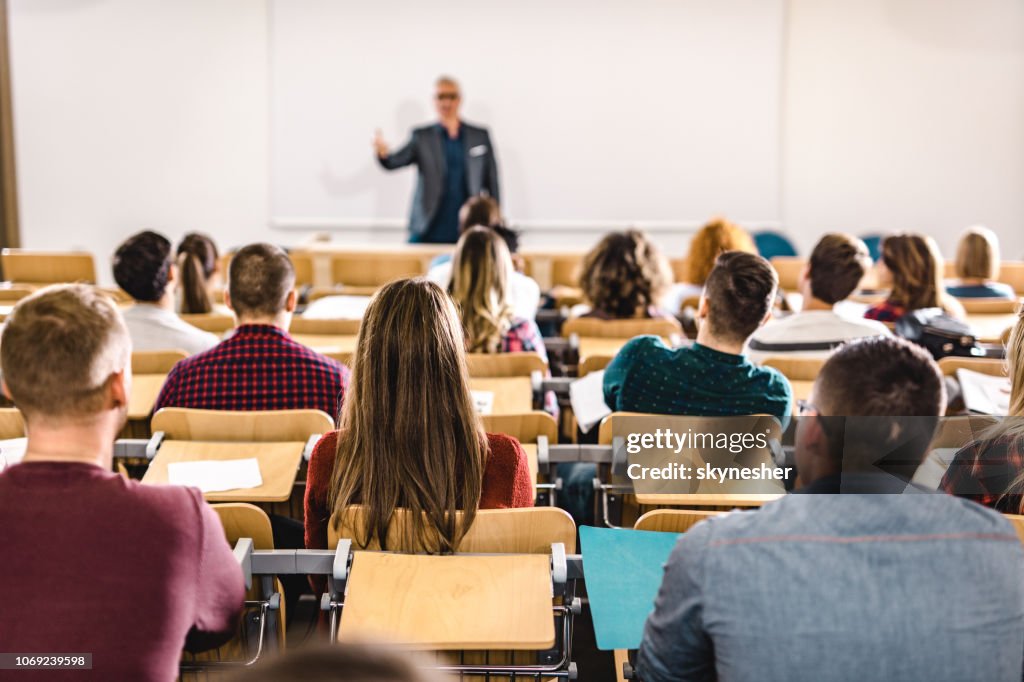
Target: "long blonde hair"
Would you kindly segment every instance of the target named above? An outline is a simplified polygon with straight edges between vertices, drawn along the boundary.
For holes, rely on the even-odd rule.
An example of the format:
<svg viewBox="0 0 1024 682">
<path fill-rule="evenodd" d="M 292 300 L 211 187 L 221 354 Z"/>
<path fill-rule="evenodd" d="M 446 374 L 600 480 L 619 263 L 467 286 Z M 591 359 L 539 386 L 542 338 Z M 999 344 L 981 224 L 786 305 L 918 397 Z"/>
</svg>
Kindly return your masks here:
<svg viewBox="0 0 1024 682">
<path fill-rule="evenodd" d="M 495 353 L 499 351 L 503 339 L 513 324 L 513 311 L 508 301 L 508 285 L 513 267 L 510 253 L 504 241 L 494 230 L 484 227 L 472 227 L 462 234 L 455 251 L 450 291 L 452 298 L 459 308 L 466 342 L 466 349 L 471 352 Z"/>
<path fill-rule="evenodd" d="M 388 530 L 398 508 L 409 509 L 412 534 L 399 540 L 406 551 L 454 552 L 474 519 L 482 492 L 483 470 L 488 451 L 486 436 L 471 397 L 462 334 L 454 306 L 443 290 L 435 284 L 421 278 L 393 281 L 378 292 L 369 305 L 360 328 L 353 360 L 350 386 L 341 413 L 338 443 L 328 500 L 335 513 L 357 503 L 366 506 L 365 526 L 357 531 L 355 541 L 365 548 L 375 539 L 382 549 L 387 549 Z"/>
</svg>

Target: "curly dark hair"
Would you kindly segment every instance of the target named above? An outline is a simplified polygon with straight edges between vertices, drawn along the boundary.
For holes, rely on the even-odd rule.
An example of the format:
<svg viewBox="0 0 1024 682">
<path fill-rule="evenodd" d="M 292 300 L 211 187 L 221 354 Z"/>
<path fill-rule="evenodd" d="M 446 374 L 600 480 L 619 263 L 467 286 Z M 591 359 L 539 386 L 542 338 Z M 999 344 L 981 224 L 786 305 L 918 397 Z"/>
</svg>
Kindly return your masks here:
<svg viewBox="0 0 1024 682">
<path fill-rule="evenodd" d="M 666 259 L 642 231 L 637 230 L 609 233 L 585 256 L 582 265 L 579 283 L 585 297 L 596 311 L 615 319 L 633 318 L 658 302 L 673 279 Z"/>
</svg>

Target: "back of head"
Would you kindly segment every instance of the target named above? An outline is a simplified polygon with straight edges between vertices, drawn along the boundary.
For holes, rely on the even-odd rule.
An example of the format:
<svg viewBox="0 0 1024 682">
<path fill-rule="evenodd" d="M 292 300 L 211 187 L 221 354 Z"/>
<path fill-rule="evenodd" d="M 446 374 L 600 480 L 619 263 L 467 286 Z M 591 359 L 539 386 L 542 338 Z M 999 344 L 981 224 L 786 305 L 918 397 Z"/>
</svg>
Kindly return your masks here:
<svg viewBox="0 0 1024 682">
<path fill-rule="evenodd" d="M 113 258 L 113 273 L 116 283 L 136 301 L 155 302 L 162 298 L 166 290 L 172 263 L 171 250 L 171 242 L 160 234 L 150 231 L 143 231 L 129 238 L 118 247 Z"/>
<path fill-rule="evenodd" d="M 744 342 L 761 324 L 772 308 L 778 284 L 778 276 L 768 261 L 758 255 L 730 250 L 720 255 L 705 284 L 704 296 L 709 308 L 707 321 L 713 334 L 723 340 L 733 342 Z"/>
<path fill-rule="evenodd" d="M 757 251 L 753 238 L 743 228 L 723 218 L 716 218 L 701 228 L 691 240 L 686 263 L 687 281 L 692 284 L 703 285 L 714 266 L 719 255 L 727 251 L 740 251 L 756 255 Z"/>
<path fill-rule="evenodd" d="M 497 227 L 503 223 L 499 205 L 493 198 L 486 196 L 473 196 L 464 203 L 459 212 L 459 228 L 460 234 L 473 226 Z"/>
<path fill-rule="evenodd" d="M 239 318 L 275 317 L 285 309 L 289 295 L 295 284 L 295 270 L 287 254 L 279 247 L 264 242 L 244 246 L 232 257 L 229 267 L 229 293 L 231 307 Z"/>
<path fill-rule="evenodd" d="M 958 245 L 955 262 L 956 276 L 961 279 L 991 281 L 999 276 L 1000 264 L 999 245 L 998 238 L 992 230 L 980 226 L 976 226 L 967 229 L 961 237 Z"/>
<path fill-rule="evenodd" d="M 841 346 L 823 366 L 815 382 L 813 392 L 814 404 L 829 427 L 831 452 L 842 459 L 846 470 L 868 466 L 882 468 L 909 480 L 925 455 L 946 402 L 945 387 L 940 369 L 927 351 L 919 346 L 897 337 L 880 336 L 857 340 Z"/>
<path fill-rule="evenodd" d="M 809 262 L 809 277 L 812 296 L 817 299 L 829 304 L 834 304 L 846 299 L 850 294 L 854 292 L 870 268 L 872 263 L 868 249 L 863 241 L 847 234 L 831 233 L 821 238 L 813 250 Z"/>
<path fill-rule="evenodd" d="M 424 669 L 427 664 L 416 653 L 365 643 L 334 642 L 328 645 L 291 649 L 283 655 L 262 661 L 230 678 L 235 682 L 443 682 L 437 673 Z"/>
<path fill-rule="evenodd" d="M 180 242 L 176 251 L 179 270 L 181 274 L 182 298 L 181 312 L 185 314 L 195 314 L 208 313 L 213 309 L 208 292 L 208 281 L 215 271 L 219 255 L 215 244 L 208 236 L 197 233 L 188 233 Z"/>
<path fill-rule="evenodd" d="M 1024 418 L 1024 307 L 1018 313 L 1017 321 L 1011 331 L 1006 350 L 1007 367 L 1011 382 L 1011 392 L 1010 407 L 1007 413 L 1011 416 Z"/>
<path fill-rule="evenodd" d="M 881 258 L 892 277 L 892 287 L 889 297 L 891 301 L 909 310 L 937 307 L 942 306 L 943 290 L 943 263 L 937 246 L 931 238 L 924 235 L 907 233 L 890 236 L 884 239 L 881 247 Z"/>
<path fill-rule="evenodd" d="M 450 289 L 452 297 L 459 309 L 465 334 L 467 350 L 471 352 L 498 352 L 504 336 L 510 328 L 513 320 L 512 309 L 508 302 L 508 284 L 513 268 L 510 254 L 503 240 L 490 228 L 477 226 L 471 228 L 462 234 L 455 251 Z"/>
<path fill-rule="evenodd" d="M 594 309 L 616 319 L 626 319 L 642 315 L 649 306 L 657 305 L 672 280 L 671 271 L 667 261 L 656 247 L 641 230 L 630 230 L 623 232 L 608 233 L 584 258 L 579 283 L 585 297 Z"/>
<path fill-rule="evenodd" d="M 125 369 L 130 361 L 131 343 L 122 317 L 110 297 L 86 285 L 56 285 L 43 289 L 20 301 L 6 320 L 0 341 L 0 366 L 11 397 L 30 423 L 37 416 L 51 420 L 87 418 L 103 410 L 104 391 L 112 375 Z"/>
<path fill-rule="evenodd" d="M 396 508 L 410 508 L 413 534 L 405 543 L 409 549 L 446 552 L 454 550 L 474 518 L 481 494 L 486 440 L 470 394 L 462 331 L 453 303 L 440 287 L 424 279 L 405 279 L 388 284 L 376 293 L 363 318 L 353 359 L 350 386 L 341 415 L 341 429 L 329 500 L 335 512 L 353 504 L 367 505 L 365 535 L 355 539 L 364 546 L 374 539 L 387 548 L 387 530 Z M 466 510 L 459 523 L 454 512 Z"/>
</svg>

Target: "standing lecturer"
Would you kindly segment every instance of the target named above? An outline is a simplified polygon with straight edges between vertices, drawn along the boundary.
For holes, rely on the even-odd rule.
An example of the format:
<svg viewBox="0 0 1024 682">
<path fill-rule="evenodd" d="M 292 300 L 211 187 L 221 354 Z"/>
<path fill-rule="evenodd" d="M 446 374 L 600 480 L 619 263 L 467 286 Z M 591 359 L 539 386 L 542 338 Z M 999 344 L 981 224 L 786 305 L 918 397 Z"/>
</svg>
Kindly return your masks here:
<svg viewBox="0 0 1024 682">
<path fill-rule="evenodd" d="M 436 81 L 435 104 L 439 119 L 437 123 L 414 129 L 409 142 L 393 153 L 378 130 L 374 142 L 377 159 L 383 168 L 391 171 L 414 163 L 418 169 L 418 179 L 410 214 L 409 243 L 457 243 L 458 237 L 459 209 L 468 198 L 480 195 L 489 196 L 500 202 L 496 157 L 487 129 L 467 124 L 458 118 L 461 99 L 458 83 L 450 77 L 442 76 Z"/>
</svg>

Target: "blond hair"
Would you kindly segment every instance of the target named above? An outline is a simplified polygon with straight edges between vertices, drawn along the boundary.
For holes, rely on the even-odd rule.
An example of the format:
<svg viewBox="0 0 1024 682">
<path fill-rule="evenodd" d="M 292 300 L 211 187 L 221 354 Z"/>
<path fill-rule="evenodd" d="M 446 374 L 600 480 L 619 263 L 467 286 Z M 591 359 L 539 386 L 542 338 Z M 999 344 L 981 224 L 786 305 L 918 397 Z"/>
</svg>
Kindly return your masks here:
<svg viewBox="0 0 1024 682">
<path fill-rule="evenodd" d="M 412 536 L 399 540 L 405 551 L 454 552 L 474 519 L 482 492 L 484 463 L 488 452 L 486 436 L 471 397 L 462 331 L 452 301 L 438 285 L 420 278 L 394 281 L 377 292 L 363 317 L 353 358 L 350 386 L 342 410 L 338 443 L 328 500 L 335 514 L 354 504 L 365 505 L 365 526 L 356 532 L 356 543 L 366 548 L 375 540 L 382 549 L 388 549 L 388 530 L 398 508 L 409 509 Z"/>
<path fill-rule="evenodd" d="M 494 353 L 499 351 L 503 339 L 513 324 L 513 311 L 508 302 L 508 284 L 513 268 L 511 256 L 505 242 L 494 230 L 484 227 L 474 227 L 463 233 L 458 242 L 453 261 L 452 278 L 449 289 L 453 300 L 459 308 L 468 352 Z"/>
<path fill-rule="evenodd" d="M 686 282 L 697 285 L 703 285 L 715 264 L 719 255 L 727 251 L 740 251 L 753 254 L 758 254 L 753 238 L 743 228 L 723 218 L 715 218 L 700 229 L 691 240 L 686 261 Z"/>
<path fill-rule="evenodd" d="M 998 278 L 1000 267 L 1000 261 L 998 237 L 992 230 L 979 226 L 974 226 L 966 230 L 959 240 L 955 262 L 956 277 L 965 280 L 973 280 L 992 281 Z"/>
<path fill-rule="evenodd" d="M 131 343 L 123 318 L 111 298 L 88 285 L 71 284 L 46 287 L 21 300 L 6 320 L 0 342 L 0 368 L 13 401 L 30 421 L 34 415 L 61 418 L 73 418 L 93 415 L 103 410 L 105 392 L 112 375 L 124 371 L 130 361 Z"/>
</svg>

